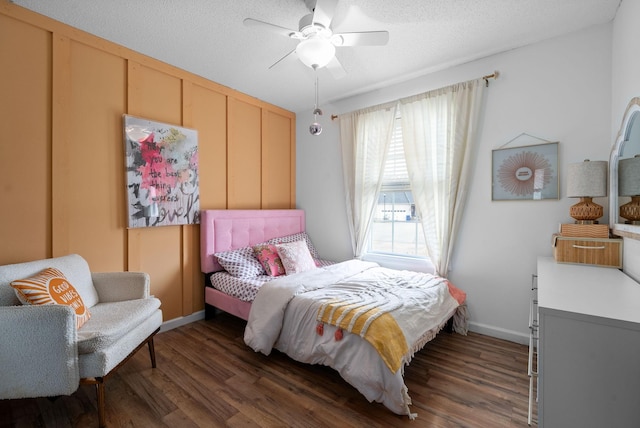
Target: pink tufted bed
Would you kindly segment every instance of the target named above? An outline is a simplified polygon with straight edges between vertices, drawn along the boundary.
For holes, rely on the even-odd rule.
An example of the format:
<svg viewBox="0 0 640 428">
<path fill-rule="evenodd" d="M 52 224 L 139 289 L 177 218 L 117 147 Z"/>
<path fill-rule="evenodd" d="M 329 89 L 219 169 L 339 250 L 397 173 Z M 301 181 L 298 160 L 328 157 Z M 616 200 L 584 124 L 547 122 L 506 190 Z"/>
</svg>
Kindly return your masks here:
<svg viewBox="0 0 640 428">
<path fill-rule="evenodd" d="M 202 210 L 201 215 L 201 269 L 203 273 L 208 274 L 223 270 L 213 254 L 250 246 L 264 242 L 276 237 L 290 235 L 305 231 L 305 214 L 303 210 L 290 209 L 292 210 Z M 205 287 L 205 303 L 243 319 L 248 320 L 251 303 L 230 296 L 210 287 Z"/>
<path fill-rule="evenodd" d="M 268 355 L 275 348 L 298 361 L 330 366 L 369 400 L 380 402 L 395 413 L 415 418 L 409 407 L 411 401 L 403 379 L 404 367 L 418 351 L 442 329 L 448 320 L 452 319 L 454 330 L 466 335 L 466 295 L 443 278 L 427 274 L 387 269 L 373 263 L 354 260 L 334 264 L 321 261 L 305 231 L 305 215 L 303 210 L 204 210 L 201 214 L 201 266 L 206 279 L 205 302 L 209 306 L 229 313 L 248 321 L 244 336 L 245 343 L 256 351 Z M 216 280 L 220 276 L 235 283 L 241 275 L 235 271 L 237 265 L 228 266 L 227 254 L 244 253 L 243 257 L 251 259 L 253 246 L 272 242 L 288 271 L 275 277 L 263 272 L 249 278 L 249 282 L 260 284 L 250 298 L 232 296 L 223 291 Z M 313 265 L 301 270 L 293 270 L 291 262 L 285 263 L 285 252 L 295 245 L 305 257 L 312 257 Z M 247 260 L 254 266 L 255 260 Z"/>
</svg>

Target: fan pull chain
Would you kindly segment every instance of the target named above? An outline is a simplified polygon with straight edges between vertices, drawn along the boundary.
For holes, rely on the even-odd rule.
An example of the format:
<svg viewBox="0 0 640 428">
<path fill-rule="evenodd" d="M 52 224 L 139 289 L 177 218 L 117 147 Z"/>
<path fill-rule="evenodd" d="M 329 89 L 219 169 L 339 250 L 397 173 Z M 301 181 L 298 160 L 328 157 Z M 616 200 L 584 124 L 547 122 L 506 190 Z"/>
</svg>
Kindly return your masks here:
<svg viewBox="0 0 640 428">
<path fill-rule="evenodd" d="M 315 73 L 315 100 L 314 117 L 316 114 L 317 109 L 318 111 L 318 81 L 317 70 Z"/>
<path fill-rule="evenodd" d="M 318 106 L 318 84 L 317 67 L 314 67 L 315 77 L 315 103 L 313 112 L 314 118 L 314 123 L 310 124 L 309 130 L 312 135 L 319 135 L 322 131 L 322 127 L 318 121 L 317 116 L 323 114 L 322 110 Z"/>
</svg>

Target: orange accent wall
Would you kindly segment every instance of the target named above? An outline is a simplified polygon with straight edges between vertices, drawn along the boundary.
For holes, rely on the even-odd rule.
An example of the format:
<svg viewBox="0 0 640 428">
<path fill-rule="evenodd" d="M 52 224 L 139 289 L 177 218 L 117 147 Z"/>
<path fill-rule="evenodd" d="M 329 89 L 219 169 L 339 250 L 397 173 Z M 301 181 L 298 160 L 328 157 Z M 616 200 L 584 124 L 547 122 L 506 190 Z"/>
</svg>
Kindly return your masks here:
<svg viewBox="0 0 640 428">
<path fill-rule="evenodd" d="M 0 14 L 0 58 L 3 58 L 0 75 L 0 93 L 2 97 L 0 104 L 0 200 L 2 204 L 0 211 L 0 260 L 9 262 L 47 257 L 51 254 L 52 216 L 51 188 L 52 184 L 52 154 L 51 150 L 52 128 L 52 78 L 51 74 L 52 52 L 52 34 Z"/>
<path fill-rule="evenodd" d="M 251 103 L 237 99 L 233 97 L 227 97 L 228 116 L 227 120 L 228 138 L 235 143 L 228 146 L 227 159 L 228 168 L 227 172 L 228 208 L 233 209 L 249 209 L 257 200 L 261 200 L 261 125 L 261 109 Z"/>
<path fill-rule="evenodd" d="M 262 109 L 262 138 L 263 146 L 261 162 L 262 170 L 262 187 L 261 192 L 263 199 L 262 208 L 269 209 L 293 204 L 295 199 L 295 146 L 289 143 L 295 139 L 295 128 L 291 127 L 290 118 L 279 113 Z M 287 133 L 292 133 L 288 138 L 283 138 Z"/>
<path fill-rule="evenodd" d="M 0 104 L 0 198 L 3 208 L 0 215 L 0 265 L 74 253 L 84 256 L 94 271 L 145 271 L 151 275 L 151 292 L 162 300 L 165 321 L 203 310 L 203 277 L 199 269 L 199 225 L 127 229 L 127 222 L 122 115 L 127 114 L 199 130 L 200 209 L 249 208 L 295 208 L 295 114 L 12 4 L 3 2 L 0 6 L 0 57 L 11 60 L 3 62 L 0 87 L 3 98 Z"/>
</svg>

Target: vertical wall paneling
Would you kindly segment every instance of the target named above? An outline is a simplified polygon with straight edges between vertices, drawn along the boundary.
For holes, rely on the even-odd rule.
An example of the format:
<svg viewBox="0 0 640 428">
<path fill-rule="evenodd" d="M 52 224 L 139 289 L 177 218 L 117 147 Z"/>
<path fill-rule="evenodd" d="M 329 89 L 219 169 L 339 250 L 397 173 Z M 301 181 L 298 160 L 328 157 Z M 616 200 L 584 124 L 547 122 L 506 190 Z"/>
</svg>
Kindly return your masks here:
<svg viewBox="0 0 640 428">
<path fill-rule="evenodd" d="M 0 146 L 0 195 L 4 205 L 0 227 L 0 264 L 19 262 L 76 252 L 84 256 L 94 271 L 124 270 L 149 272 L 151 279 L 151 293 L 161 298 L 165 321 L 192 314 L 204 308 L 203 283 L 199 260 L 199 225 L 170 226 L 128 229 L 122 115 L 127 114 L 198 130 L 199 144 L 200 209 L 251 208 L 286 208 L 295 206 L 295 115 L 287 111 L 10 3 L 0 1 L 0 58 L 11 58 L 2 64 L 0 76 L 0 132 L 4 139 Z"/>
<path fill-rule="evenodd" d="M 197 283 L 198 292 L 202 292 L 200 267 L 199 258 L 199 226 L 195 225 L 190 225 L 186 226 L 181 226 L 182 238 L 182 252 L 181 256 L 182 266 L 182 316 L 188 315 L 194 311 L 194 287 Z"/>
<path fill-rule="evenodd" d="M 193 262 L 198 250 L 193 246 L 199 240 L 195 233 L 199 228 L 196 226 L 191 225 L 189 226 L 181 226 L 181 242 L 182 246 L 181 250 L 182 296 L 182 316 L 187 315 L 191 313 L 193 308 L 193 278 L 198 264 Z M 182 125 L 190 128 L 194 128 L 192 119 L 193 113 L 192 83 L 183 79 L 181 83 L 182 85 Z"/>
<path fill-rule="evenodd" d="M 71 179 L 69 172 L 72 167 L 69 155 L 70 151 L 70 140 L 71 112 L 69 106 L 71 90 L 71 76 L 69 72 L 71 59 L 71 43 L 70 38 L 54 33 L 52 48 L 53 57 L 52 84 L 52 144 L 51 160 L 52 170 L 52 253 L 53 257 L 69 254 L 69 237 L 70 189 Z"/>
<path fill-rule="evenodd" d="M 0 55 L 2 59 L 0 86 L 2 97 L 0 104 L 0 130 L 2 137 L 0 144 L 0 199 L 3 203 L 0 225 L 0 262 L 9 263 L 51 256 L 51 100 L 52 36 L 50 32 L 24 23 L 11 17 L 0 14 Z"/>
<path fill-rule="evenodd" d="M 209 190 L 200 194 L 200 209 L 226 209 L 227 193 L 226 183 L 227 177 L 227 110 L 226 106 L 227 98 L 224 94 L 200 85 L 193 84 L 191 88 L 192 105 L 191 120 L 194 128 L 198 130 L 199 144 L 199 176 L 201 188 Z"/>
<path fill-rule="evenodd" d="M 125 236 L 126 218 L 122 214 L 125 210 L 125 188 L 124 147 L 122 125 L 122 113 L 126 107 L 126 63 L 122 58 L 77 42 L 72 41 L 70 63 L 71 89 L 69 96 L 69 142 L 67 156 L 70 169 L 63 172 L 66 179 L 67 207 L 66 220 L 72 227 L 68 226 L 68 252 L 82 254 L 94 271 L 122 271 L 125 266 Z"/>
<path fill-rule="evenodd" d="M 291 189 L 291 177 L 294 169 L 295 157 L 292 158 L 291 118 L 263 109 L 262 116 L 262 158 L 261 162 L 262 168 L 262 209 L 284 209 L 294 207 L 295 204 Z"/>
<path fill-rule="evenodd" d="M 182 315 L 189 315 L 193 310 L 194 306 L 193 297 L 193 285 L 198 282 L 199 272 L 199 263 L 197 262 L 199 253 L 199 227 L 196 225 L 185 225 L 180 227 L 182 236 L 181 235 L 182 251 L 181 255 L 182 283 Z M 182 125 L 189 128 L 195 128 L 193 125 L 193 103 L 192 86 L 191 82 L 182 79 Z M 200 146 L 200 136 L 198 136 L 198 146 Z"/>
<path fill-rule="evenodd" d="M 171 124 L 182 125 L 182 92 L 181 79 L 166 72 L 137 63 L 134 74 L 129 76 L 130 83 L 128 97 L 129 114 Z"/>
<path fill-rule="evenodd" d="M 145 228 L 137 231 L 136 236 L 139 240 L 138 246 L 140 250 L 140 271 L 147 272 L 151 279 L 151 293 L 162 301 L 163 315 L 165 320 L 178 318 L 183 315 L 182 299 L 183 293 L 181 255 L 182 251 L 181 240 L 181 226 L 167 226 L 163 227 Z"/>
<path fill-rule="evenodd" d="M 261 107 L 228 96 L 228 121 L 227 162 L 228 166 L 227 183 L 227 209 L 255 209 L 261 207 Z"/>
<path fill-rule="evenodd" d="M 289 186 L 290 190 L 290 208 L 297 208 L 296 193 L 296 161 L 297 157 L 296 150 L 296 116 L 291 114 L 290 119 L 290 125 L 291 127 L 289 131 L 290 150 L 289 154 L 291 163 L 290 168 L 290 178 L 289 176 L 290 184 Z"/>
<path fill-rule="evenodd" d="M 136 115 L 137 109 L 141 109 L 136 104 L 136 100 L 140 98 L 138 92 L 137 84 L 142 79 L 139 75 L 140 64 L 132 60 L 127 60 L 127 108 L 125 112 L 132 115 Z M 140 229 L 127 229 L 126 236 L 126 246 L 125 250 L 127 259 L 125 269 L 129 271 L 141 271 L 141 263 L 140 257 L 141 255 L 139 234 Z M 128 224 L 126 217 L 129 209 L 126 206 L 123 215 L 125 219 L 125 224 Z"/>
<path fill-rule="evenodd" d="M 173 319 L 183 315 L 182 237 L 181 225 L 149 228 L 138 228 L 135 234 L 129 234 L 129 260 L 130 270 L 139 270 L 150 273 L 151 278 L 151 292 L 162 300 L 165 319 Z M 130 82 L 128 100 L 130 114 L 141 117 L 170 124 L 181 125 L 182 117 L 182 86 L 181 79 L 158 70 L 138 64 L 128 78 Z M 137 267 L 132 267 L 134 259 L 139 263 Z M 138 250 L 139 254 L 133 254 L 133 248 Z M 135 238 L 139 242 L 131 242 Z"/>
<path fill-rule="evenodd" d="M 214 89 L 193 83 L 185 86 L 184 95 L 185 100 L 183 114 L 186 125 L 198 130 L 199 148 L 199 161 L 200 205 L 201 209 L 226 209 L 226 179 L 227 175 L 226 160 L 226 141 L 227 137 L 226 124 L 227 117 L 226 106 L 226 96 Z M 200 271 L 199 248 L 199 226 L 191 228 L 193 237 L 190 247 L 186 240 L 183 246 L 186 252 L 188 248 L 196 252 L 195 256 L 189 263 L 183 262 L 185 269 L 184 281 L 186 285 L 189 275 L 192 283 L 191 291 L 192 311 L 204 309 L 204 294 L 202 288 L 202 275 Z M 185 293 L 189 292 L 185 286 Z M 191 265 L 191 269 L 186 268 Z"/>
</svg>

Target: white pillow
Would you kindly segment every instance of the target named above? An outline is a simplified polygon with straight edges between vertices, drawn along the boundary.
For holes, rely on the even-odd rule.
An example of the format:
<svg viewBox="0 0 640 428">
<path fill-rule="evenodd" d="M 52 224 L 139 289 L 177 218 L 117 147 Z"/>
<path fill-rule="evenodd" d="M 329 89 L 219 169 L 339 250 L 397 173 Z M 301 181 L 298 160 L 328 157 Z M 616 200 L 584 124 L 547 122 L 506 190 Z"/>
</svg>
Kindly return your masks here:
<svg viewBox="0 0 640 428">
<path fill-rule="evenodd" d="M 239 278 L 252 278 L 261 275 L 265 275 L 266 273 L 262 265 L 255 256 L 252 247 L 245 247 L 238 249 L 213 254 L 217 259 L 218 263 L 230 274 Z"/>
<path fill-rule="evenodd" d="M 318 260 L 319 256 L 310 238 L 306 232 L 301 232 L 294 234 L 281 237 L 272 238 L 267 242 L 271 244 L 275 244 L 288 243 L 303 240 L 305 241 L 313 258 Z"/>
<path fill-rule="evenodd" d="M 279 256 L 285 269 L 286 275 L 306 271 L 317 268 L 315 262 L 305 241 L 301 240 L 288 243 L 275 244 Z"/>
</svg>

